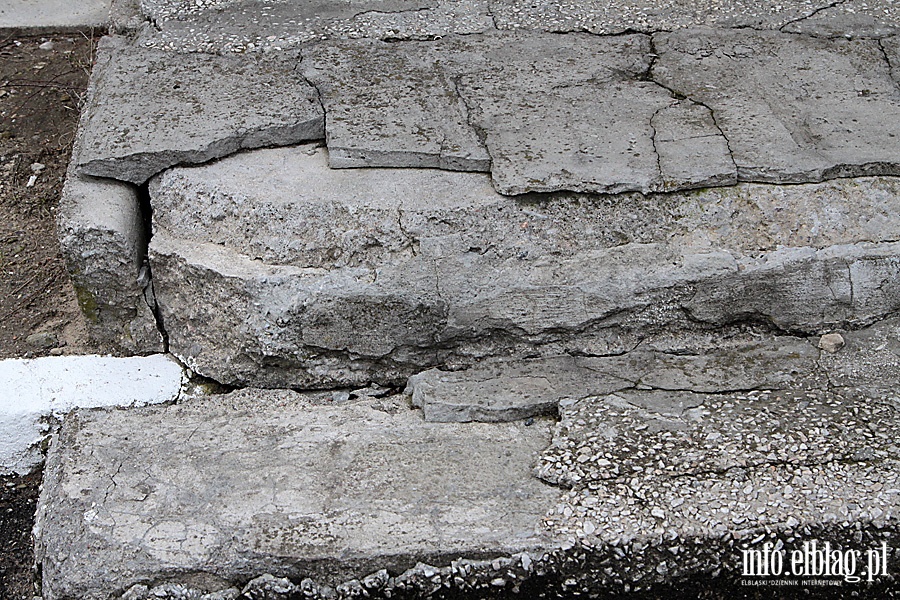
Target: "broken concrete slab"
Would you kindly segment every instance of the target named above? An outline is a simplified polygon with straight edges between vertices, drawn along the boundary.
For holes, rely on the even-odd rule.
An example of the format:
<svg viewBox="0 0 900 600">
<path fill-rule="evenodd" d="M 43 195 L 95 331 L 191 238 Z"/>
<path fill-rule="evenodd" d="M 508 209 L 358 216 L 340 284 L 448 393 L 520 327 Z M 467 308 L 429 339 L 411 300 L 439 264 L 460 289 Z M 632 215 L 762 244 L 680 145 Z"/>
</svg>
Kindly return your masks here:
<svg viewBox="0 0 900 600">
<path fill-rule="evenodd" d="M 765 31 L 700 29 L 653 35 L 654 45 L 659 58 L 653 67 L 651 77 L 674 92 L 709 107 L 728 141 L 740 180 L 790 183 L 866 174 L 897 174 L 900 145 L 896 141 L 900 132 L 900 90 L 891 76 L 887 62 L 877 40 L 825 39 Z"/>
<path fill-rule="evenodd" d="M 175 0 L 143 2 L 145 16 L 156 24 L 156 29 L 143 32 L 141 42 L 149 47 L 182 52 L 234 53 L 279 51 L 298 47 L 306 42 L 328 39 L 365 38 L 391 40 L 415 40 L 436 39 L 448 34 L 468 34 L 481 32 L 493 28 L 490 6 L 487 0 L 350 0 L 343 2 L 306 1 L 289 3 L 270 0 L 231 0 L 226 2 L 186 3 Z"/>
<path fill-rule="evenodd" d="M 695 339 L 690 353 L 678 354 L 640 348 L 622 355 L 603 357 L 564 356 L 523 360 L 487 362 L 462 371 L 428 370 L 410 377 L 406 391 L 415 406 L 422 408 L 425 420 L 437 422 L 490 422 L 511 421 L 544 414 L 558 414 L 560 404 L 565 406 L 592 396 L 602 396 L 637 389 L 680 390 L 690 394 L 715 393 L 752 389 L 781 389 L 826 383 L 827 377 L 818 371 L 818 352 L 805 339 L 780 336 L 769 336 L 761 340 L 756 337 L 740 336 L 720 338 L 714 347 L 705 346 L 701 339 Z"/>
<path fill-rule="evenodd" d="M 169 170 L 151 184 L 155 231 L 150 250 L 156 295 L 173 353 L 200 373 L 231 385 L 340 387 L 378 383 L 402 385 L 411 374 L 434 367 L 464 368 L 490 357 L 552 356 L 570 353 L 591 355 L 627 352 L 656 331 L 695 331 L 751 322 L 788 331 L 824 333 L 836 327 L 860 328 L 897 310 L 897 243 L 900 221 L 893 209 L 898 197 L 897 179 L 876 178 L 787 187 L 750 185 L 678 195 L 620 196 L 615 201 L 586 196 L 516 199 L 496 194 L 485 175 L 426 170 L 328 170 L 323 149 L 299 147 L 251 152 L 202 167 Z"/>
<path fill-rule="evenodd" d="M 460 558 L 493 559 L 525 551 L 538 554 L 550 542 L 539 521 L 560 493 L 530 476 L 530 468 L 549 439 L 549 423 L 488 425 L 433 424 L 423 422 L 418 411 L 405 409 L 389 414 L 361 402 L 332 406 L 322 395 L 281 391 L 246 390 L 171 406 L 118 411 L 82 410 L 69 414 L 48 458 L 35 533 L 37 562 L 42 566 L 44 599 L 98 599 L 117 597 L 134 585 L 168 581 L 206 587 L 207 592 L 238 586 L 265 572 L 297 580 L 308 577 L 331 586 L 385 569 L 396 575 L 422 561 L 443 565 Z"/>
<path fill-rule="evenodd" d="M 11 359 L 0 361 L 0 386 L 5 392 L 0 408 L 0 474 L 17 473 L 23 476 L 43 461 L 42 446 L 54 429 L 53 422 L 73 409 L 108 406 L 140 406 L 174 401 L 181 391 L 183 376 L 182 368 L 168 356 L 155 355 L 146 357 L 118 358 L 94 356 L 47 357 L 35 359 Z"/>
<path fill-rule="evenodd" d="M 398 45 L 368 40 L 338 44 L 323 44 L 304 50 L 303 75 L 317 87 L 328 117 L 326 127 L 330 167 L 335 168 L 360 167 L 410 167 L 478 171 L 490 170 L 490 158 L 467 119 L 467 111 L 462 99 L 455 93 L 451 75 L 436 66 L 431 44 Z"/>
<path fill-rule="evenodd" d="M 134 45 L 117 35 L 102 39 L 78 133 L 81 149 L 76 167 L 79 173 L 141 184 L 160 171 L 178 164 L 197 164 L 231 154 L 241 149 L 290 144 L 324 137 L 324 118 L 316 91 L 296 72 L 300 57 L 294 53 L 242 58 L 195 54 L 175 55 Z"/>
<path fill-rule="evenodd" d="M 137 189 L 133 186 L 116 181 L 76 175 L 70 167 L 60 200 L 57 222 L 60 250 L 71 278 L 80 307 L 86 318 L 90 339 L 105 351 L 124 354 L 146 354 L 164 351 L 164 341 L 154 316 L 155 304 L 146 256 L 147 234 Z M 73 155 L 78 156 L 77 145 Z"/>
<path fill-rule="evenodd" d="M 573 34 L 562 36 L 532 32 L 493 32 L 422 42 L 388 43 L 373 40 L 325 41 L 306 50 L 303 65 L 306 76 L 319 87 L 328 113 L 327 138 L 333 167 L 387 167 L 420 166 L 490 171 L 496 189 L 505 194 L 561 191 L 604 193 L 668 191 L 752 181 L 787 183 L 819 181 L 831 178 L 900 172 L 895 128 L 880 125 L 885 114 L 900 117 L 896 99 L 900 95 L 878 40 L 830 40 L 773 31 L 700 29 L 652 36 L 633 34 L 607 37 Z"/>
<path fill-rule="evenodd" d="M 326 128 L 331 167 L 380 167 L 419 166 L 491 171 L 496 188 L 504 194 L 564 190 L 611 193 L 636 190 L 646 192 L 667 187 L 680 188 L 734 181 L 735 176 L 722 135 L 711 119 L 679 118 L 677 110 L 659 120 L 659 139 L 670 142 L 700 137 L 719 138 L 718 143 L 700 142 L 706 164 L 677 160 L 671 145 L 664 164 L 657 158 L 652 118 L 673 102 L 668 91 L 647 81 L 638 81 L 649 69 L 649 40 L 645 35 L 602 38 L 587 35 L 553 36 L 521 32 L 446 38 L 433 43 L 391 44 L 368 40 L 323 43 L 304 52 L 304 74 L 320 88 L 329 119 Z M 662 165 L 674 167 L 672 173 L 660 172 Z M 722 156 L 708 156 L 718 149 Z"/>
</svg>

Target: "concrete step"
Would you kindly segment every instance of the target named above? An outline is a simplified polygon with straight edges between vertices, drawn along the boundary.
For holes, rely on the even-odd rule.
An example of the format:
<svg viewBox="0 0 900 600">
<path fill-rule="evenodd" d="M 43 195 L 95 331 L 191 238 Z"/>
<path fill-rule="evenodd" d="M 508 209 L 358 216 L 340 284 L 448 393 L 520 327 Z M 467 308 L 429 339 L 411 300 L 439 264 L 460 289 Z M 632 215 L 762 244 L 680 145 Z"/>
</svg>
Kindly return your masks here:
<svg viewBox="0 0 900 600">
<path fill-rule="evenodd" d="M 653 336 L 754 324 L 777 331 L 816 334 L 840 327 L 860 327 L 890 315 L 898 306 L 898 220 L 892 208 L 899 198 L 896 178 L 868 178 L 786 187 L 749 184 L 725 189 L 653 196 L 625 195 L 610 199 L 578 195 L 519 199 L 496 194 L 485 175 L 422 169 L 329 170 L 324 149 L 311 145 L 244 153 L 207 166 L 170 169 L 150 183 L 154 228 L 149 257 L 160 314 L 172 352 L 197 372 L 227 384 L 272 387 L 403 385 L 407 377 L 431 367 L 463 368 L 488 358 L 570 355 L 597 356 L 626 353 Z"/>
<path fill-rule="evenodd" d="M 133 410 L 78 410 L 68 416 L 48 455 L 35 535 L 45 600 L 410 597 L 599 596 L 725 573 L 735 582 L 749 553 L 827 543 L 872 557 L 897 535 L 900 263 L 899 17 L 889 0 L 803 5 L 765 2 L 671 5 L 431 0 L 360 0 L 326 5 L 262 0 L 143 0 L 129 17 L 130 0 L 116 3 L 114 29 L 129 35 L 105 39 L 100 47 L 60 212 L 61 245 L 95 338 L 124 354 L 168 351 L 196 374 L 239 389 Z M 894 573 L 898 554 L 892 546 L 879 555 Z"/>
<path fill-rule="evenodd" d="M 785 361 L 782 380 L 757 378 L 770 365 L 736 347 L 687 370 L 684 382 L 664 366 L 645 382 L 608 391 L 545 365 L 550 386 L 569 390 L 557 404 L 558 419 L 540 417 L 508 423 L 442 423 L 411 407 L 409 396 L 371 388 L 350 393 L 249 390 L 133 410 L 78 410 L 68 416 L 50 450 L 35 532 L 45 600 L 129 598 L 290 598 L 402 597 L 443 596 L 488 597 L 519 592 L 565 597 L 633 590 L 714 572 L 739 576 L 745 550 L 761 550 L 766 543 L 792 551 L 813 540 L 865 553 L 895 539 L 900 511 L 897 375 L 900 371 L 896 322 L 845 337 L 845 346 L 833 354 L 786 349 L 770 362 Z M 467 374 L 470 402 L 502 386 L 524 398 L 534 383 L 497 369 L 492 385 L 484 367 Z M 626 380 L 635 370 L 625 363 L 595 367 L 599 380 Z M 463 399 L 458 386 L 432 389 L 432 397 Z M 897 554 L 891 546 L 888 569 L 897 569 Z"/>
</svg>

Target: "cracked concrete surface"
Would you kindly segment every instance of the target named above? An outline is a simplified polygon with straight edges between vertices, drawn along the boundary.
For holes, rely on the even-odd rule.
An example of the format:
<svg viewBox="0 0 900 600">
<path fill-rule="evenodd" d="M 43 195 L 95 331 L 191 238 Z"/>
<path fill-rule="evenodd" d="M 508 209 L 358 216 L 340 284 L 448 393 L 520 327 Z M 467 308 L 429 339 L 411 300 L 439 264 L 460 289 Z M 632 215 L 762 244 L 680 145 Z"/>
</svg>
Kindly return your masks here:
<svg viewBox="0 0 900 600">
<path fill-rule="evenodd" d="M 94 90 L 81 129 L 83 151 L 78 164 L 81 173 L 139 183 L 170 166 L 207 162 L 246 148 L 283 145 L 325 138 L 331 167 L 408 167 L 490 172 L 495 188 L 503 194 L 566 191 L 592 193 L 651 192 L 731 185 L 738 181 L 801 183 L 841 177 L 897 174 L 898 88 L 889 63 L 895 44 L 889 39 L 831 39 L 780 32 L 743 29 L 690 29 L 668 33 L 609 36 L 492 31 L 423 41 L 329 40 L 304 45 L 300 51 L 277 51 L 241 57 L 167 53 L 114 37 L 105 42 L 93 84 Z M 203 84 L 188 75 L 199 71 L 208 74 Z"/>
<path fill-rule="evenodd" d="M 176 60 L 168 53 L 146 49 L 130 44 L 122 37 L 108 36 L 101 41 L 88 99 L 79 128 L 80 152 L 76 159 L 77 171 L 82 174 L 142 184 L 155 174 L 174 165 L 203 163 L 247 148 L 291 144 L 323 137 L 323 114 L 315 92 L 295 71 L 299 57 L 284 55 L 244 59 L 203 55 L 183 55 Z"/>
<path fill-rule="evenodd" d="M 171 352 L 201 375 L 237 386 L 325 388 L 323 393 L 249 389 L 160 409 L 80 412 L 68 420 L 50 458 L 36 533 L 47 598 L 317 598 L 421 596 L 443 589 L 479 597 L 538 590 L 551 597 L 639 587 L 737 566 L 741 548 L 820 537 L 863 549 L 896 534 L 898 326 L 900 228 L 897 130 L 900 89 L 896 7 L 888 0 L 778 3 L 713 2 L 521 2 L 510 0 L 352 0 L 336 3 L 259 0 L 142 0 L 139 14 L 124 0 L 113 28 L 129 35 L 104 41 L 83 122 L 61 221 L 71 271 L 98 274 L 81 286 L 102 300 L 102 332 L 165 331 Z M 839 331 L 845 345 L 834 354 L 817 349 L 818 334 Z"/>
</svg>

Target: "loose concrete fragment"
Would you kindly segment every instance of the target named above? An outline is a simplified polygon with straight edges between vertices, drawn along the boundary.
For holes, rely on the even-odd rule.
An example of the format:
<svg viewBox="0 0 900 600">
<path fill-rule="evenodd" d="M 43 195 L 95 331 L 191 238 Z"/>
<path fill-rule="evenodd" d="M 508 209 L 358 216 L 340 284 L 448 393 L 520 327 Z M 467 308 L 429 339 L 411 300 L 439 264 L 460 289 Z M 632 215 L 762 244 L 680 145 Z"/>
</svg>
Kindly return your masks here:
<svg viewBox="0 0 900 600">
<path fill-rule="evenodd" d="M 51 430 L 50 417 L 59 417 L 77 407 L 124 406 L 139 406 L 172 401 L 178 396 L 182 382 L 182 368 L 165 354 L 146 357 L 120 358 L 87 356 L 48 357 L 28 360 L 12 359 L 0 361 L 0 389 L 4 389 L 4 396 L 0 405 L 0 473 L 27 473 L 42 460 L 40 444 Z"/>
<path fill-rule="evenodd" d="M 560 405 L 568 405 L 591 396 L 601 396 L 638 387 L 665 390 L 689 390 L 693 393 L 716 392 L 755 388 L 775 389 L 817 383 L 817 351 L 802 338 L 776 337 L 760 340 L 739 337 L 719 341 L 716 346 L 704 347 L 696 341 L 691 353 L 679 354 L 639 349 L 620 356 L 598 357 L 578 357 L 566 356 L 482 364 L 466 370 L 449 372 L 433 369 L 417 374 L 409 379 L 407 389 L 414 406 L 422 408 L 426 420 L 435 422 L 510 421 L 542 414 L 556 414 Z"/>
<path fill-rule="evenodd" d="M 729 143 L 740 180 L 791 183 L 867 174 L 900 174 L 900 94 L 877 40 L 824 39 L 776 32 L 700 29 L 653 35 L 658 58 L 650 77 L 678 93 L 709 107 Z"/>
<path fill-rule="evenodd" d="M 538 554 L 549 542 L 540 533 L 540 520 L 559 495 L 529 474 L 535 458 L 549 440 L 549 424 L 545 419 L 529 427 L 519 424 L 436 424 L 423 422 L 418 411 L 406 410 L 391 415 L 363 404 L 326 405 L 312 393 L 247 391 L 171 406 L 122 411 L 76 411 L 67 418 L 48 458 L 35 531 L 37 560 L 42 566 L 44 599 L 106 599 L 142 582 L 192 580 L 215 574 L 219 590 L 230 587 L 221 581 L 245 582 L 263 573 L 299 582 L 307 576 L 330 586 L 385 569 L 398 574 L 420 561 L 444 566 L 461 557 L 503 556 L 524 551 Z"/>
<path fill-rule="evenodd" d="M 777 336 L 766 340 L 738 337 L 721 341 L 714 347 L 704 347 L 696 341 L 691 353 L 679 354 L 639 349 L 620 356 L 594 357 L 561 356 L 557 357 L 485 363 L 463 371 L 429 370 L 409 378 L 406 392 L 412 396 L 412 405 L 422 408 L 426 421 L 445 422 L 481 421 L 485 422 L 510 421 L 542 414 L 557 414 L 560 405 L 569 405 L 584 398 L 639 388 L 666 390 L 690 390 L 689 394 L 757 388 L 779 389 L 806 384 L 817 384 L 817 351 L 803 339 Z"/>
<path fill-rule="evenodd" d="M 840 333 L 829 333 L 821 337 L 818 343 L 818 347 L 823 350 L 832 354 L 838 352 L 844 345 L 844 340 Z"/>
<path fill-rule="evenodd" d="M 315 90 L 296 72 L 300 57 L 294 53 L 247 57 L 224 57 L 196 54 L 176 54 L 149 49 L 131 44 L 121 37 L 109 36 L 101 41 L 91 83 L 91 89 L 78 134 L 82 149 L 77 164 L 79 173 L 142 184 L 155 174 L 173 165 L 201 163 L 233 153 L 241 149 L 290 144 L 324 137 L 323 112 Z"/>
<path fill-rule="evenodd" d="M 78 301 L 87 322 L 89 334 L 93 342 L 106 351 L 127 354 L 144 354 L 164 351 L 163 339 L 158 329 L 153 312 L 155 305 L 146 258 L 147 235 L 137 191 L 133 186 L 114 181 L 77 175 L 70 169 L 61 196 L 57 221 L 60 249 L 73 283 Z"/>
</svg>

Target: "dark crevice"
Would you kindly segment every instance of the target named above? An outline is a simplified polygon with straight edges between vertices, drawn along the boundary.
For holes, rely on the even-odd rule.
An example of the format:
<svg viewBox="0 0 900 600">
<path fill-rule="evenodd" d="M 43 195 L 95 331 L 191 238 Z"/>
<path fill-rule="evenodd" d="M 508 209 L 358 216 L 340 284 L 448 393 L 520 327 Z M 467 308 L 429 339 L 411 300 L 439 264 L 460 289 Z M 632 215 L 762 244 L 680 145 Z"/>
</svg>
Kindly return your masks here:
<svg viewBox="0 0 900 600">
<path fill-rule="evenodd" d="M 169 353 L 169 337 L 165 328 L 160 308 L 156 300 L 153 285 L 152 270 L 149 259 L 149 246 L 152 236 L 152 206 L 148 187 L 146 183 L 136 188 L 144 229 L 143 244 L 140 250 L 142 265 L 138 278 L 138 283 L 142 287 L 145 301 L 153 314 L 157 328 L 163 340 L 163 352 Z"/>
<path fill-rule="evenodd" d="M 880 50 L 888 67 L 888 75 L 894 83 L 897 88 L 900 89 L 900 65 L 894 65 L 886 48 L 882 39 L 878 39 L 877 42 Z"/>
<path fill-rule="evenodd" d="M 826 5 L 813 10 L 813 11 L 806 15 L 789 21 L 780 26 L 778 30 L 784 33 L 795 33 L 793 32 L 785 32 L 784 29 L 793 24 L 798 23 L 811 18 L 826 10 L 831 9 L 843 4 L 848 0 L 837 0 Z M 816 35 L 811 37 L 817 37 Z"/>
</svg>

